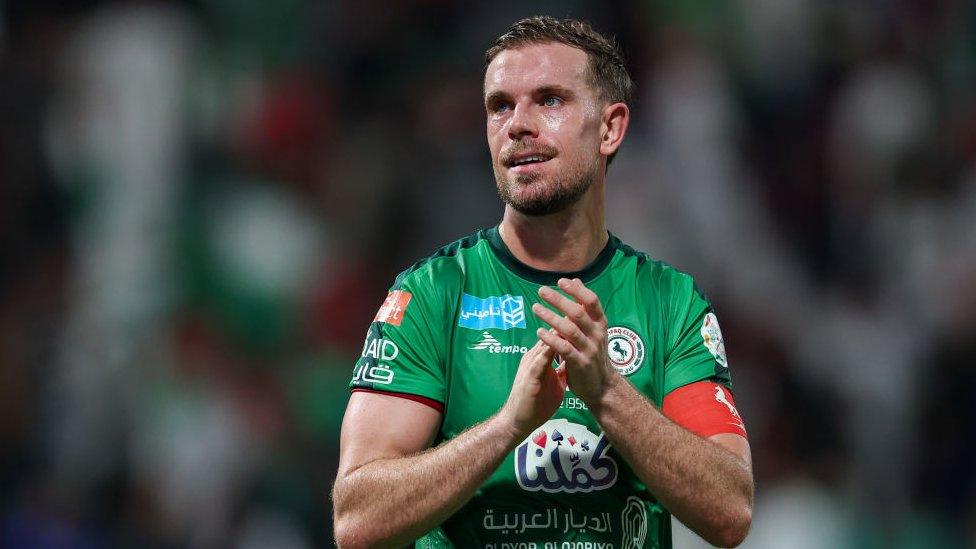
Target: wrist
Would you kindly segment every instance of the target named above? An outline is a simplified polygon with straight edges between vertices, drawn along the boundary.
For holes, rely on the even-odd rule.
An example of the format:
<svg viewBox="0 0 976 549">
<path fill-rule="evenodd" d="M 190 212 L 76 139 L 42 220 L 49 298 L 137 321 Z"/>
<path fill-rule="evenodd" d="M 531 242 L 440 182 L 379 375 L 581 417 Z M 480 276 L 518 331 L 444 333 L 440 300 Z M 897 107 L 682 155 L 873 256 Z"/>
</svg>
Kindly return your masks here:
<svg viewBox="0 0 976 549">
<path fill-rule="evenodd" d="M 488 420 L 489 428 L 493 435 L 504 442 L 506 447 L 512 449 L 527 437 L 531 429 L 526 430 L 520 427 L 513 414 L 508 411 L 507 407 L 503 407 L 497 414 Z"/>
<path fill-rule="evenodd" d="M 613 372 L 606 376 L 599 390 L 583 399 L 586 404 L 597 419 L 599 419 L 600 414 L 610 406 L 614 402 L 619 401 L 620 395 L 620 390 L 625 387 L 628 383 L 620 374 Z"/>
</svg>

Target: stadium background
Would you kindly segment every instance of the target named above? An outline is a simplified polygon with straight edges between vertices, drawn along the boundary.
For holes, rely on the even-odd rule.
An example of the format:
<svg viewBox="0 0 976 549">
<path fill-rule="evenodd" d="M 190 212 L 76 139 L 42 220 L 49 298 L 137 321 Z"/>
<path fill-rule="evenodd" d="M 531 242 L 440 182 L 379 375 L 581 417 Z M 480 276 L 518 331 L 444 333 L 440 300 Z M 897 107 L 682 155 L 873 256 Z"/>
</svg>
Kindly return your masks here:
<svg viewBox="0 0 976 549">
<path fill-rule="evenodd" d="M 514 20 L 537 13 L 586 18 L 620 38 L 629 55 L 640 93 L 629 135 L 609 175 L 608 223 L 621 238 L 696 276 L 718 310 L 754 454 L 758 498 L 748 547 L 962 547 L 976 544 L 975 422 L 976 382 L 976 7 L 965 1 L 788 0 L 629 2 L 351 2 L 198 0 L 193 2 L 1 2 L 0 22 L 0 545 L 7 547 L 330 547 L 329 500 L 348 378 L 368 323 L 396 272 L 442 244 L 499 219 L 479 102 L 483 49 Z M 676 547 L 701 547 L 687 531 L 677 533 Z"/>
</svg>

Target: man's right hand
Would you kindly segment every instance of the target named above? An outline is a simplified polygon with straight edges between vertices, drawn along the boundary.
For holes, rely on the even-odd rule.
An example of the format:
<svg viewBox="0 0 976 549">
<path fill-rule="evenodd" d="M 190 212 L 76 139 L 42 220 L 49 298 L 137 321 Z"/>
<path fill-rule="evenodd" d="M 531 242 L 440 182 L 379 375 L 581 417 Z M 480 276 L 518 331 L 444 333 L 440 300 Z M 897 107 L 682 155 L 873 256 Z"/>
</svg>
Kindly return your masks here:
<svg viewBox="0 0 976 549">
<path fill-rule="evenodd" d="M 498 418 L 509 423 L 520 440 L 525 438 L 537 427 L 552 417 L 562 402 L 566 388 L 565 365 L 561 364 L 557 370 L 551 366 L 555 353 L 553 349 L 540 340 L 522 356 L 508 400 L 499 413 Z"/>
</svg>

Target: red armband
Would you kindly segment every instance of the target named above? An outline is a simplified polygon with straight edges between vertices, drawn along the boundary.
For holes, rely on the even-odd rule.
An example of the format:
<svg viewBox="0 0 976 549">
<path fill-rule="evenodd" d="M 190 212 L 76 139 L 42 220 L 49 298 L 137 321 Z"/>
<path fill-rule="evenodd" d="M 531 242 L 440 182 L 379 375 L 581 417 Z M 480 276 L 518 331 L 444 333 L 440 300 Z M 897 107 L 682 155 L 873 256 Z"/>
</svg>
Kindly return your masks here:
<svg viewBox="0 0 976 549">
<path fill-rule="evenodd" d="M 664 415 L 679 425 L 700 436 L 707 437 L 722 433 L 738 434 L 746 438 L 747 434 L 741 417 L 736 409 L 732 394 L 726 387 L 712 381 L 702 381 L 689 384 L 674 390 L 665 396 L 662 410 Z"/>
<path fill-rule="evenodd" d="M 364 392 L 380 394 L 392 396 L 409 400 L 423 404 L 439 412 L 443 413 L 444 409 L 443 403 L 423 396 L 406 393 L 387 391 L 383 391 L 364 388 L 355 388 L 350 392 Z"/>
</svg>

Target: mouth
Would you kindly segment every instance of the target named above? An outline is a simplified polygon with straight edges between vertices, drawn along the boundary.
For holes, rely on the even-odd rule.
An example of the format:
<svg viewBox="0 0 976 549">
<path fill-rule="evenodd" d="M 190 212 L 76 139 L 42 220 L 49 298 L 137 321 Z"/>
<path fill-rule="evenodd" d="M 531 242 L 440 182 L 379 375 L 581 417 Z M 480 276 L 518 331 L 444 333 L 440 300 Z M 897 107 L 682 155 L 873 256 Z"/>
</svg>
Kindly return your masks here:
<svg viewBox="0 0 976 549">
<path fill-rule="evenodd" d="M 522 168 L 541 164 L 549 161 L 553 157 L 549 155 L 540 153 L 531 153 L 529 154 L 524 153 L 515 155 L 505 160 L 504 164 L 507 168 L 514 169 Z"/>
</svg>

